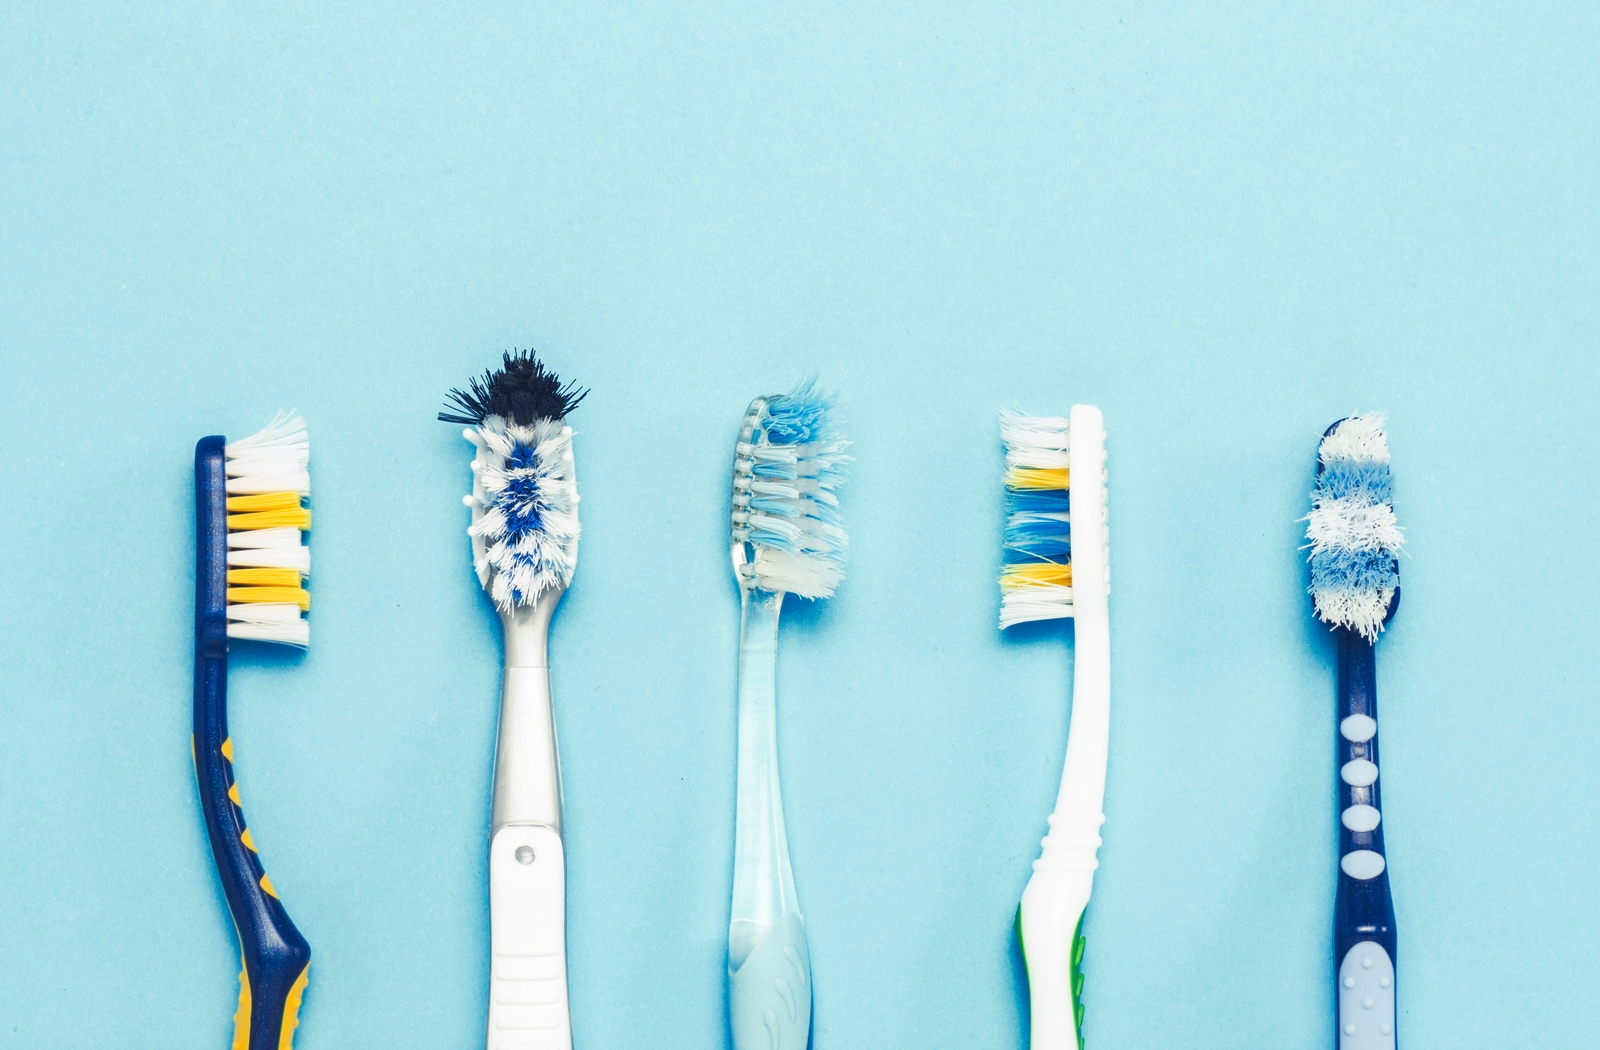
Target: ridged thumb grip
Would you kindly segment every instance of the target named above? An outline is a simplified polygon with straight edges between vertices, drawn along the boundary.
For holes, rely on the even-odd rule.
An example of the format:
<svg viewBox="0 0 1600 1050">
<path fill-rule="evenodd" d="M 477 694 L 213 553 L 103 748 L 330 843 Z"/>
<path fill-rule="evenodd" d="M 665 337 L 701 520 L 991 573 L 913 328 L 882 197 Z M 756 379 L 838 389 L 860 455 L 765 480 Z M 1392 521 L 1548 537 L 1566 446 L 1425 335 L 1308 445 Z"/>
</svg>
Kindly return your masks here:
<svg viewBox="0 0 1600 1050">
<path fill-rule="evenodd" d="M 729 974 L 730 1017 L 734 1050 L 805 1050 L 809 1037 L 812 1001 L 809 955 L 802 919 L 797 913 L 787 912 L 769 930 L 738 969 Z"/>
</svg>

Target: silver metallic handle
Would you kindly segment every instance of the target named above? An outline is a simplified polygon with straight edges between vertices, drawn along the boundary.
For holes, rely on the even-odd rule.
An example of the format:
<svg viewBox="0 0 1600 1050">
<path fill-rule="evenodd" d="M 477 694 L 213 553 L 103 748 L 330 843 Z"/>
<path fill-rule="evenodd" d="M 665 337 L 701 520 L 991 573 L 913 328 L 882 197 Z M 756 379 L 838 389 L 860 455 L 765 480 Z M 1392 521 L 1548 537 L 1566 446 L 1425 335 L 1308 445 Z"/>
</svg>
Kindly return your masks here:
<svg viewBox="0 0 1600 1050">
<path fill-rule="evenodd" d="M 561 831 L 561 795 L 558 754 L 551 698 L 546 643 L 550 617 L 563 592 L 557 590 L 544 595 L 531 607 L 521 607 L 503 617 L 506 655 L 495 766 L 491 828 L 491 836 L 507 825 L 539 825 Z"/>
</svg>

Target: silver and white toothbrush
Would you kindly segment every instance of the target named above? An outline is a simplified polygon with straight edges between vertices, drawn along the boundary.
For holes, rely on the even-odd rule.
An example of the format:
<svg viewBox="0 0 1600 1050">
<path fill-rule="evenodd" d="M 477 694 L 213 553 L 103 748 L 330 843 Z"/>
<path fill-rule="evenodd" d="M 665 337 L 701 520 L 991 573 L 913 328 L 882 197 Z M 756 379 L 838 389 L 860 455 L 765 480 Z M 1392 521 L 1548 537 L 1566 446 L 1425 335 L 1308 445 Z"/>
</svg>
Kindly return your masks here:
<svg viewBox="0 0 1600 1050">
<path fill-rule="evenodd" d="M 561 790 L 547 656 L 547 636 L 552 614 L 570 582 L 576 565 L 579 528 L 571 430 L 564 419 L 586 393 L 565 386 L 529 352 L 506 352 L 502 367 L 450 394 L 451 405 L 438 419 L 469 426 L 463 435 L 475 446 L 473 493 L 463 499 L 472 512 L 470 536 L 476 574 L 500 614 L 504 639 L 504 669 L 490 825 L 489 890 L 491 920 L 491 957 L 486 1050 L 572 1050 L 565 958 L 565 892 Z"/>
</svg>

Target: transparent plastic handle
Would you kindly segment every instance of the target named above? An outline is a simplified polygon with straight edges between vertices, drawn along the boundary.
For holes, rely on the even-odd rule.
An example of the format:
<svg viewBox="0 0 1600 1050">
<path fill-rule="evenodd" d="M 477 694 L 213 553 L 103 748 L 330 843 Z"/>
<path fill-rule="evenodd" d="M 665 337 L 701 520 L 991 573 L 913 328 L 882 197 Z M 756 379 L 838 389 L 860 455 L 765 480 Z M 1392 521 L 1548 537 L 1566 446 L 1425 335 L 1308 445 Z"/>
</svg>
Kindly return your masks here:
<svg viewBox="0 0 1600 1050">
<path fill-rule="evenodd" d="M 738 694 L 738 751 L 735 858 L 728 955 L 730 1025 L 736 1050 L 802 1050 L 808 1042 L 812 995 L 808 951 L 789 858 L 779 785 L 775 704 L 776 640 L 783 594 L 753 589 L 744 595 Z"/>
</svg>

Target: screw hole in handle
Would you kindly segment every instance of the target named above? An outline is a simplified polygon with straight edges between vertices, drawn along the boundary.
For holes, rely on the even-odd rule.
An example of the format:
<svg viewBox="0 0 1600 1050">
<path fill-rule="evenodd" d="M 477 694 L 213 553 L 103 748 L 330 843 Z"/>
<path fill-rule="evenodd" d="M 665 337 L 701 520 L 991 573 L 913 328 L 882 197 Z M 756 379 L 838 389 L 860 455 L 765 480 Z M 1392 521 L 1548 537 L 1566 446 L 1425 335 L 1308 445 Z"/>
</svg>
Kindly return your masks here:
<svg viewBox="0 0 1600 1050">
<path fill-rule="evenodd" d="M 515 850 L 514 857 L 519 864 L 528 865 L 534 862 L 535 858 L 535 852 L 530 845 L 522 845 Z"/>
</svg>

